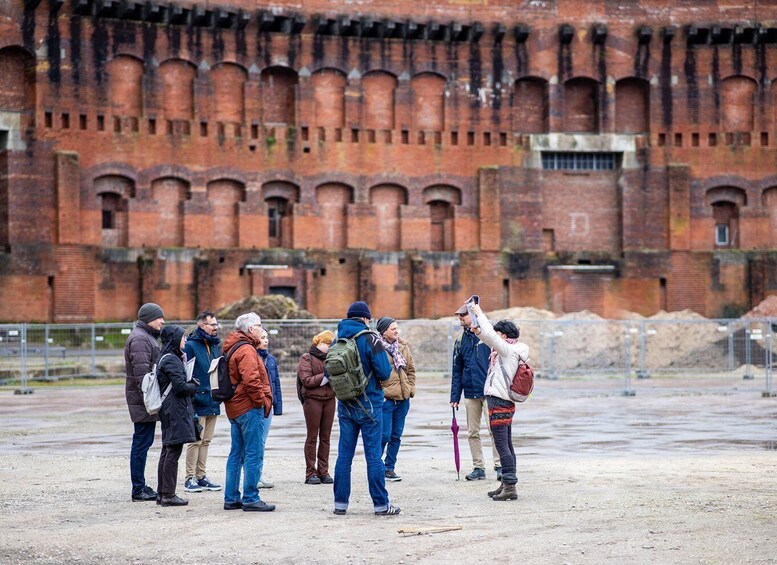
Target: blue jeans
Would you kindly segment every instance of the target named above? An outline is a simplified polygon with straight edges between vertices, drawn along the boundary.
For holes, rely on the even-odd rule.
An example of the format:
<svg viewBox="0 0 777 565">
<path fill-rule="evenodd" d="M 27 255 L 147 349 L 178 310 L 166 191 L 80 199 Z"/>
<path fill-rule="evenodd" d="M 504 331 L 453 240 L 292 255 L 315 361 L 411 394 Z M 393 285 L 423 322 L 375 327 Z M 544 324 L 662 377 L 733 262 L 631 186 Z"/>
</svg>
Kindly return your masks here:
<svg viewBox="0 0 777 565">
<path fill-rule="evenodd" d="M 386 399 L 382 407 L 383 427 L 381 452 L 385 454 L 384 464 L 386 470 L 394 470 L 398 452 L 400 448 L 401 440 L 406 418 L 410 407 L 410 399 L 394 400 Z"/>
<path fill-rule="evenodd" d="M 132 495 L 136 496 L 140 495 L 146 486 L 145 475 L 145 470 L 147 458 L 147 454 L 154 441 L 156 422 L 152 422 L 134 423 L 134 430 L 130 455 L 130 468 L 132 487 Z"/>
<path fill-rule="evenodd" d="M 361 432 L 367 468 L 368 487 L 375 511 L 385 511 L 390 503 L 385 485 L 385 470 L 381 457 L 382 419 L 382 409 L 380 405 L 376 407 L 367 402 L 364 407 L 371 412 L 368 414 L 357 405 L 338 401 L 339 439 L 337 460 L 335 465 L 334 484 L 334 509 L 347 509 L 351 490 L 351 468 L 359 434 Z"/>
<path fill-rule="evenodd" d="M 257 503 L 260 499 L 257 487 L 259 462 L 263 454 L 264 447 L 262 441 L 265 420 L 262 408 L 250 410 L 234 419 L 230 419 L 231 429 L 231 447 L 226 466 L 225 495 L 225 503 L 241 502 L 240 481 L 241 469 L 243 472 L 243 487 L 242 504 Z"/>
<path fill-rule="evenodd" d="M 257 483 L 261 481 L 262 477 L 264 458 L 264 452 L 268 435 L 269 435 L 270 427 L 272 421 L 273 413 L 271 409 L 270 415 L 265 419 L 263 426 L 263 432 L 261 440 L 262 448 L 261 453 L 259 458 L 258 469 L 258 479 Z"/>
</svg>

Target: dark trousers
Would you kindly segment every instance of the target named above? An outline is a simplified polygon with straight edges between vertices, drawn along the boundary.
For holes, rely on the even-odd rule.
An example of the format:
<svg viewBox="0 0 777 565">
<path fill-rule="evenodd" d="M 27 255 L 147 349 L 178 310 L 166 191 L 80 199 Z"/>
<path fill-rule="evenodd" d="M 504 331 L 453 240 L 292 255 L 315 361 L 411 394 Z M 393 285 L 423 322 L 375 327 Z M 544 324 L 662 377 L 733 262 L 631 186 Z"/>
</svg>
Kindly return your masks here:
<svg viewBox="0 0 777 565">
<path fill-rule="evenodd" d="M 505 484 L 517 484 L 516 465 L 516 458 L 512 440 L 512 424 L 505 426 L 492 427 L 492 432 L 495 444 L 500 457 L 502 468 L 502 482 Z"/>
<path fill-rule="evenodd" d="M 158 467 L 158 484 L 157 491 L 160 496 L 167 498 L 174 496 L 176 492 L 176 486 L 179 460 L 182 453 L 184 444 L 175 444 L 173 445 L 167 445 L 163 446 L 160 456 Z"/>
<path fill-rule="evenodd" d="M 328 474 L 330 447 L 330 439 L 336 407 L 335 399 L 322 400 L 311 398 L 306 398 L 303 407 L 307 430 L 304 452 L 306 467 L 306 479 L 316 475 L 323 477 Z M 318 449 L 315 448 L 318 442 Z"/>
<path fill-rule="evenodd" d="M 141 494 L 146 485 L 145 476 L 145 470 L 148 451 L 154 441 L 156 422 L 152 422 L 134 423 L 134 429 L 130 457 L 130 468 L 132 487 L 132 495 L 137 496 Z"/>
</svg>

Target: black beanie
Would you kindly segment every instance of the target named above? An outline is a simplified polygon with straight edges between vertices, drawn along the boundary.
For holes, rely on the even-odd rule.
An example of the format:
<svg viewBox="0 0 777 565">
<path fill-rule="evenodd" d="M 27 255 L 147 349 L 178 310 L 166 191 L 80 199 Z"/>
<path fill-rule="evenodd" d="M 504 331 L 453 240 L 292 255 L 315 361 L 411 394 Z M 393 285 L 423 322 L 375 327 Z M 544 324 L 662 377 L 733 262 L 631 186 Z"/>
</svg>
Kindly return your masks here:
<svg viewBox="0 0 777 565">
<path fill-rule="evenodd" d="M 366 303 L 361 301 L 358 301 L 351 304 L 347 312 L 346 317 L 349 318 L 365 318 L 370 319 L 372 318 L 371 313 L 369 307 Z"/>
<path fill-rule="evenodd" d="M 376 326 L 378 333 L 382 336 L 383 334 L 396 319 L 386 316 L 385 316 L 378 319 Z"/>
<path fill-rule="evenodd" d="M 138 320 L 143 322 L 148 323 L 159 318 L 164 318 L 164 313 L 161 307 L 154 303 L 146 303 L 141 306 L 138 312 Z"/>
</svg>

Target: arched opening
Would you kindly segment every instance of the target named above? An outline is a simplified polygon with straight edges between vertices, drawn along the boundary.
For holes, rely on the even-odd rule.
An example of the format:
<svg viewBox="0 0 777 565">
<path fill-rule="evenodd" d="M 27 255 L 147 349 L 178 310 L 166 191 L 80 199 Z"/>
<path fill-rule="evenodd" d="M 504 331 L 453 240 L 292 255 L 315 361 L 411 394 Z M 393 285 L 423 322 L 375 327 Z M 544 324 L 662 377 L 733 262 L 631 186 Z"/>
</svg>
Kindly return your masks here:
<svg viewBox="0 0 777 565">
<path fill-rule="evenodd" d="M 429 208 L 431 233 L 430 238 L 432 251 L 453 251 L 455 247 L 454 228 L 454 206 L 461 204 L 461 191 L 455 187 L 444 185 L 427 187 L 423 192 L 423 201 Z"/>
<path fill-rule="evenodd" d="M 187 121 L 192 119 L 194 115 L 194 81 L 196 77 L 196 68 L 191 63 L 181 60 L 168 60 L 160 65 L 159 72 L 163 90 L 163 110 L 165 118 L 169 120 L 180 120 Z"/>
<path fill-rule="evenodd" d="M 515 88 L 513 106 L 513 118 L 515 131 L 526 133 L 546 133 L 548 129 L 548 119 L 549 111 L 547 81 L 541 78 L 527 77 L 515 81 Z"/>
<path fill-rule="evenodd" d="M 265 69 L 261 72 L 262 95 L 262 110 L 263 122 L 269 124 L 279 124 L 293 125 L 296 121 L 296 104 L 298 77 L 297 72 L 285 67 L 273 66 Z"/>
<path fill-rule="evenodd" d="M 439 132 L 445 130 L 445 78 L 440 75 L 432 73 L 420 73 L 411 79 L 413 127 L 418 130 Z"/>
<path fill-rule="evenodd" d="M 744 190 L 736 187 L 727 187 L 716 187 L 708 190 L 705 196 L 706 203 L 711 207 L 711 213 L 714 227 L 713 238 L 714 247 L 721 248 L 739 248 L 739 212 L 741 208 L 747 205 L 747 196 Z"/>
<path fill-rule="evenodd" d="M 615 92 L 616 98 L 616 132 L 630 134 L 644 133 L 649 131 L 649 82 L 639 78 L 626 78 L 616 82 Z"/>
<path fill-rule="evenodd" d="M 242 183 L 231 180 L 217 180 L 207 184 L 207 192 L 208 200 L 211 206 L 212 225 L 211 236 L 212 247 L 220 248 L 237 247 L 239 242 L 238 231 L 238 203 L 245 200 L 245 188 Z"/>
<path fill-rule="evenodd" d="M 353 201 L 353 189 L 349 186 L 337 183 L 327 183 L 316 188 L 316 198 L 319 205 L 322 230 L 320 241 L 323 248 L 332 249 L 343 249 L 347 247 L 347 205 Z"/>
<path fill-rule="evenodd" d="M 161 247 L 181 247 L 184 243 L 184 224 L 183 203 L 188 197 L 190 193 L 190 187 L 186 181 L 175 178 L 162 178 L 152 182 L 151 189 L 157 212 L 160 229 L 154 231 L 157 240 L 148 244 Z"/>
<path fill-rule="evenodd" d="M 400 206 L 407 203 L 407 192 L 405 188 L 395 185 L 377 185 L 370 190 L 370 201 L 375 211 L 375 224 L 377 228 L 377 250 L 384 251 L 398 251 L 401 246 L 400 217 Z"/>
<path fill-rule="evenodd" d="M 270 247 L 293 248 L 292 218 L 294 203 L 299 202 L 299 187 L 291 183 L 280 181 L 266 182 L 262 187 L 262 195 L 267 209 L 268 227 L 268 243 Z"/>
<path fill-rule="evenodd" d="M 320 127 L 342 128 L 345 124 L 345 97 L 346 75 L 339 70 L 330 68 L 325 68 L 314 73 L 311 79 L 314 93 L 314 107 L 315 123 Z"/>
<path fill-rule="evenodd" d="M 599 83 L 593 79 L 580 77 L 568 80 L 564 85 L 564 131 L 571 133 L 598 133 L 599 125 Z"/>
<path fill-rule="evenodd" d="M 743 76 L 733 76 L 723 80 L 721 84 L 722 122 L 724 132 L 739 133 L 744 132 L 752 132 L 754 128 L 754 116 L 757 85 L 754 80 Z"/>
<path fill-rule="evenodd" d="M 394 128 L 395 122 L 395 93 L 397 86 L 397 78 L 388 72 L 374 71 L 364 75 L 362 79 L 362 85 L 364 100 L 364 124 L 367 129 L 383 130 L 390 130 Z"/>
<path fill-rule="evenodd" d="M 142 116 L 143 100 L 143 78 L 144 70 L 143 63 L 137 58 L 127 55 L 119 55 L 108 63 L 109 87 L 113 115 L 123 117 L 138 117 Z"/>
<path fill-rule="evenodd" d="M 247 79 L 247 73 L 242 67 L 233 63 L 221 63 L 211 68 L 211 81 L 213 85 L 213 115 L 216 121 L 223 123 L 242 124 L 244 120 L 244 86 Z"/>
<path fill-rule="evenodd" d="M 94 180 L 94 192 L 98 200 L 97 204 L 100 210 L 100 222 L 102 237 L 102 246 L 107 247 L 127 247 L 129 238 L 128 234 L 129 230 L 128 213 L 128 200 L 134 197 L 134 182 L 129 178 L 113 175 L 105 175 Z"/>
</svg>

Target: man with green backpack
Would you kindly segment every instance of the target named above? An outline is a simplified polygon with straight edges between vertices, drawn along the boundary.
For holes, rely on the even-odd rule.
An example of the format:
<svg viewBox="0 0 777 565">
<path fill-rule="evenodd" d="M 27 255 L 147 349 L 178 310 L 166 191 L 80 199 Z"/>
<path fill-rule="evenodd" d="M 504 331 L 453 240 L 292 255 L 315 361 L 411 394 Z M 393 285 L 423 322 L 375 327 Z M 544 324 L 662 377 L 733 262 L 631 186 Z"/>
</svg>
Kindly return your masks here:
<svg viewBox="0 0 777 565">
<path fill-rule="evenodd" d="M 385 485 L 385 470 L 382 458 L 382 419 L 383 391 L 379 382 L 388 380 L 391 373 L 391 366 L 379 336 L 367 328 L 371 318 L 369 307 L 365 302 L 357 301 L 349 307 L 346 318 L 338 324 L 337 339 L 330 347 L 325 364 L 327 376 L 338 400 L 339 442 L 334 478 L 334 514 L 346 515 L 351 489 L 351 468 L 358 438 L 361 432 L 367 468 L 368 487 L 373 502 L 375 515 L 398 515 L 401 509 L 391 505 Z"/>
</svg>

